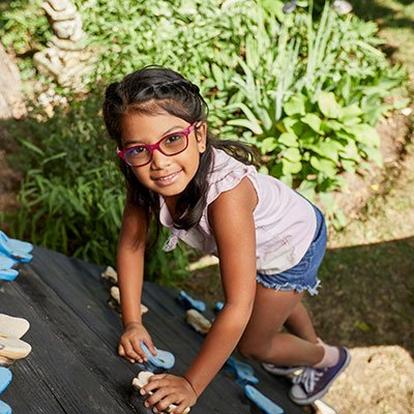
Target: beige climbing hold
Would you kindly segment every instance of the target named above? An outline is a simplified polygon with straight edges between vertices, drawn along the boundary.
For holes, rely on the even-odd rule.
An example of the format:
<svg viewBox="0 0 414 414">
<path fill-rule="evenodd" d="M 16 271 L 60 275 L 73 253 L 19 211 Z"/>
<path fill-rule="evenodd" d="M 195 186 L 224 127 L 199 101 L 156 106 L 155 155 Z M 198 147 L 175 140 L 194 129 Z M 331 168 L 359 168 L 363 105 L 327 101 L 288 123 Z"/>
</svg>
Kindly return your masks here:
<svg viewBox="0 0 414 414">
<path fill-rule="evenodd" d="M 0 356 L 0 366 L 4 367 L 8 367 L 11 366 L 14 361 L 11 359 L 4 357 Z"/>
<path fill-rule="evenodd" d="M 312 403 L 312 405 L 315 410 L 315 414 L 336 414 L 336 412 L 333 408 L 323 401 L 321 400 L 317 400 Z"/>
<path fill-rule="evenodd" d="M 110 294 L 113 299 L 119 304 L 120 304 L 120 291 L 118 287 L 116 286 L 112 286 L 110 289 Z"/>
<path fill-rule="evenodd" d="M 145 371 L 141 371 L 138 375 L 138 376 L 134 378 L 132 382 L 132 386 L 139 392 L 141 388 L 145 386 L 148 382 L 150 377 L 155 374 L 151 373 L 153 372 Z M 178 407 L 174 404 L 170 404 L 166 411 L 168 413 L 172 413 Z M 184 414 L 186 414 L 190 412 L 190 408 L 188 407 L 184 410 Z M 154 393 L 150 392 L 149 394 L 150 396 Z"/>
<path fill-rule="evenodd" d="M 25 319 L 11 316 L 6 314 L 0 313 L 0 337 L 6 337 L 21 338 L 28 330 L 31 324 Z"/>
<path fill-rule="evenodd" d="M 3 357 L 14 360 L 25 358 L 31 351 L 31 346 L 27 343 L 19 339 L 15 338 L 10 338 L 0 337 L 0 357 Z"/>
<path fill-rule="evenodd" d="M 194 309 L 191 309 L 186 311 L 186 319 L 187 323 L 191 326 L 198 332 L 202 334 L 207 334 L 211 327 L 212 326 L 210 321 L 205 318 L 201 313 Z"/>
<path fill-rule="evenodd" d="M 110 290 L 111 297 L 116 301 L 119 306 L 120 304 L 120 292 L 118 287 L 116 286 L 112 286 Z M 141 314 L 143 314 L 147 313 L 149 309 L 145 305 L 141 304 Z"/>
<path fill-rule="evenodd" d="M 119 283 L 118 282 L 118 278 L 116 270 L 112 267 L 110 266 L 109 265 L 101 275 L 101 277 L 110 281 L 115 284 Z"/>
</svg>

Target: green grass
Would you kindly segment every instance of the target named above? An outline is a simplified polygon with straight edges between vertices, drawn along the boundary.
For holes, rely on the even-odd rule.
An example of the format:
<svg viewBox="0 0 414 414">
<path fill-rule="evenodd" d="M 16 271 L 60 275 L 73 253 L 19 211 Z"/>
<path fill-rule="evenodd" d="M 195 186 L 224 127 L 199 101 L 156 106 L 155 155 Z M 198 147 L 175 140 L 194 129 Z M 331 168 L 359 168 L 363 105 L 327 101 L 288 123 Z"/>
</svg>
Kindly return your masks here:
<svg viewBox="0 0 414 414">
<path fill-rule="evenodd" d="M 370 200 L 357 219 L 353 221 L 342 231 L 330 235 L 329 248 L 320 272 L 322 287 L 317 297 L 305 299 L 312 314 L 318 333 L 325 340 L 350 346 L 400 345 L 414 355 L 414 335 L 412 320 L 414 311 L 414 143 L 407 147 L 405 158 L 399 175 L 390 174 L 390 178 L 383 183 L 378 195 Z M 414 4 L 409 0 L 368 1 L 353 1 L 356 14 L 365 19 L 376 19 L 381 28 L 381 35 L 385 42 L 385 50 L 392 51 L 390 57 L 405 64 L 414 82 Z M 193 273 L 193 277 L 179 285 L 212 303 L 222 298 L 217 266 Z"/>
</svg>

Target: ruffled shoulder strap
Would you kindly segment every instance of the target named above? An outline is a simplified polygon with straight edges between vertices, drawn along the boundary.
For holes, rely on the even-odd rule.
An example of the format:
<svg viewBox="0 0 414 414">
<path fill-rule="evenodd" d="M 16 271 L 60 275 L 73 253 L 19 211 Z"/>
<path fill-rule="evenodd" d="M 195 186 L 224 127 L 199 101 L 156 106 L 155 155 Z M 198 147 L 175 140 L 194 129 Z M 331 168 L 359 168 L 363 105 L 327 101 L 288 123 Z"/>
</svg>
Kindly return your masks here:
<svg viewBox="0 0 414 414">
<path fill-rule="evenodd" d="M 254 166 L 250 165 L 246 165 L 227 154 L 225 151 L 218 149 L 213 149 L 214 154 L 212 170 L 208 178 L 209 182 L 209 188 L 207 196 L 207 206 L 213 202 L 221 193 L 232 189 L 238 185 L 245 176 L 250 178 L 257 191 L 257 187 L 256 180 L 257 172 Z"/>
</svg>

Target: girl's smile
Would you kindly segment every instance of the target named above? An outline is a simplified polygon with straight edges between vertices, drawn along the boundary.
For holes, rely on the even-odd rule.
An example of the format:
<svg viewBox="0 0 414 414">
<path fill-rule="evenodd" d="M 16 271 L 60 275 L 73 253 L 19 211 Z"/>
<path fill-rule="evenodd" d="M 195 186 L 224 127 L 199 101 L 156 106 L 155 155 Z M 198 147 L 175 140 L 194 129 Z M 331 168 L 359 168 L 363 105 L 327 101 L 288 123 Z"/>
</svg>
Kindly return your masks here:
<svg viewBox="0 0 414 414">
<path fill-rule="evenodd" d="M 206 125 L 202 124 L 196 128 L 189 123 L 182 119 L 162 111 L 154 115 L 130 112 L 123 115 L 121 123 L 121 133 L 124 150 L 139 145 L 154 145 L 165 136 L 171 137 L 171 146 L 177 138 L 172 134 L 187 131 L 187 136 L 181 139 L 188 139 L 188 145 L 179 153 L 171 156 L 166 155 L 157 148 L 152 151 L 152 158 L 147 164 L 137 167 L 130 167 L 137 178 L 144 186 L 171 201 L 184 191 L 187 186 L 194 177 L 198 169 L 200 161 L 200 154 L 205 151 L 206 141 Z"/>
</svg>

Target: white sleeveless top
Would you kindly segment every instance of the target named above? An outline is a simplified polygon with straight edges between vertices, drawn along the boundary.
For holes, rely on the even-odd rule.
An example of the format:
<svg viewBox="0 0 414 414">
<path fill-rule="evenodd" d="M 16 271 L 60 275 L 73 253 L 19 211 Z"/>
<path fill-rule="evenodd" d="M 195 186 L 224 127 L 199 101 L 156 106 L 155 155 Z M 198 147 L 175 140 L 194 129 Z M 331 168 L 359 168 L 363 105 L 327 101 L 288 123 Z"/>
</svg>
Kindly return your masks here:
<svg viewBox="0 0 414 414">
<path fill-rule="evenodd" d="M 217 246 L 208 221 L 208 206 L 223 192 L 228 191 L 237 186 L 244 177 L 248 178 L 253 185 L 257 194 L 258 202 L 254 211 L 254 217 L 256 233 L 256 261 L 257 271 L 269 274 L 282 272 L 296 265 L 302 258 L 312 242 L 316 228 L 316 217 L 314 209 L 310 202 L 276 178 L 257 172 L 254 166 L 245 165 L 221 150 L 213 148 L 213 167 L 207 178 L 210 184 L 207 196 L 207 204 L 198 225 L 188 230 L 178 230 L 173 227 L 173 221 L 164 199 L 160 196 L 160 223 L 171 230 L 171 234 L 163 249 L 169 251 L 174 249 L 179 239 L 191 246 L 207 254 L 217 254 Z"/>
</svg>

